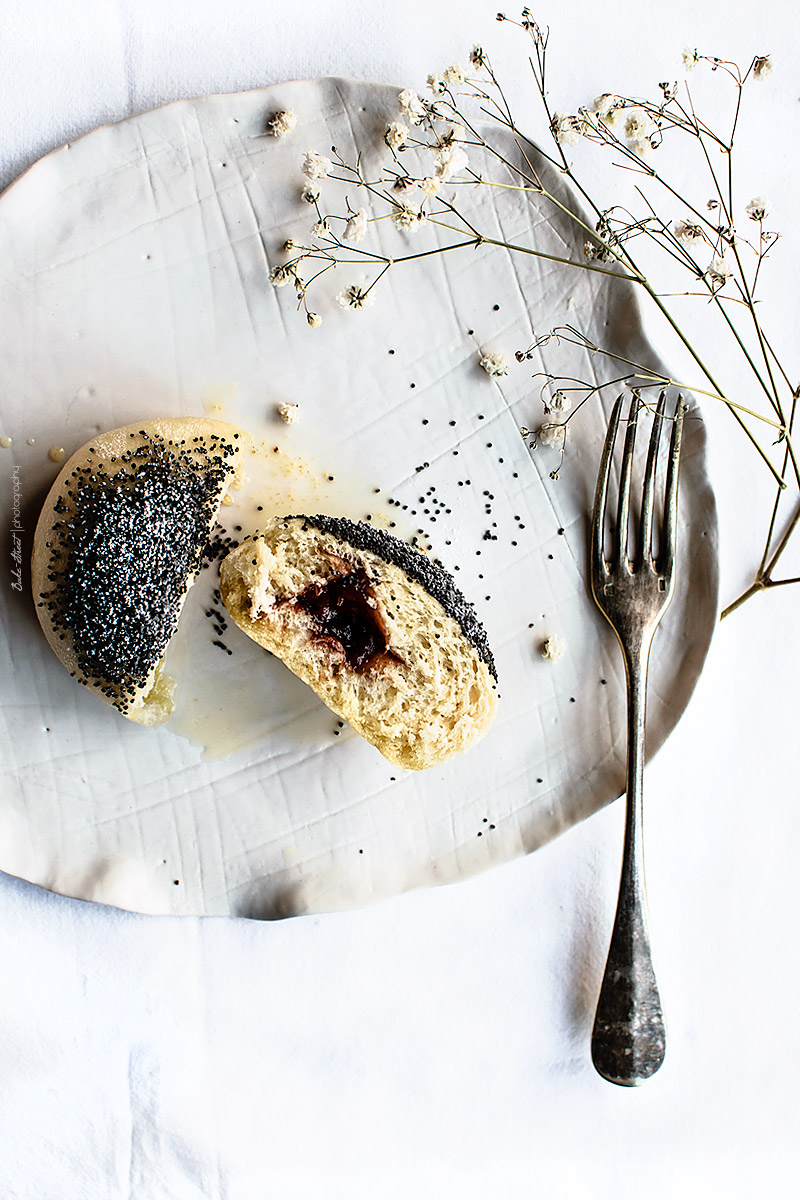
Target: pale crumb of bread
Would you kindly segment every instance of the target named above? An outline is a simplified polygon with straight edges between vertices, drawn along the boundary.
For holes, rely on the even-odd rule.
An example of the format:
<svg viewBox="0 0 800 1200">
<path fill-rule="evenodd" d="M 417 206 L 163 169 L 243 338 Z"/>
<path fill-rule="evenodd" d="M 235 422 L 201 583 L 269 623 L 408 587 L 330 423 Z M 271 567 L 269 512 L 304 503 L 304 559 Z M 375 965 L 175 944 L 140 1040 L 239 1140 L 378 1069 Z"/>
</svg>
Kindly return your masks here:
<svg viewBox="0 0 800 1200">
<path fill-rule="evenodd" d="M 277 407 L 278 416 L 287 424 L 294 424 L 298 420 L 299 414 L 299 405 L 295 403 L 281 402 Z"/>
<path fill-rule="evenodd" d="M 221 566 L 221 593 L 229 613 L 246 634 L 284 661 L 336 713 L 346 720 L 393 764 L 410 770 L 431 767 L 465 750 L 487 732 L 495 714 L 497 699 L 493 669 L 464 633 L 460 624 L 426 588 L 396 563 L 310 524 L 315 518 L 277 518 L 230 553 Z M 314 585 L 323 589 L 333 578 L 362 568 L 366 572 L 372 592 L 369 600 L 386 633 L 387 650 L 361 671 L 350 667 L 340 642 L 316 635 L 312 617 L 294 601 Z M 466 604 L 452 584 L 453 594 Z"/>
</svg>

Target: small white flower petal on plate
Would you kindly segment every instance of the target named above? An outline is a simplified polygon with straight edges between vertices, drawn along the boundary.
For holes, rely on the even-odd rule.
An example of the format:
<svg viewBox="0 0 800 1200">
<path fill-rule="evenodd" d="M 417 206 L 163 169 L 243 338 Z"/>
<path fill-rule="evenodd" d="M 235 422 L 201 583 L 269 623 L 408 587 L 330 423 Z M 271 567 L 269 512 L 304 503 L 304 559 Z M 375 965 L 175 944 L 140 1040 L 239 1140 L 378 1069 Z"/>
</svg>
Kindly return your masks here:
<svg viewBox="0 0 800 1200">
<path fill-rule="evenodd" d="M 267 123 L 267 130 L 269 135 L 279 139 L 288 135 L 295 127 L 297 123 L 297 114 L 292 110 L 286 110 L 275 113 Z"/>
<path fill-rule="evenodd" d="M 313 181 L 319 180 L 327 177 L 333 165 L 330 159 L 314 151 L 307 151 L 304 158 L 302 169 L 307 178 Z"/>
<path fill-rule="evenodd" d="M 501 353 L 492 351 L 485 354 L 481 357 L 479 366 L 491 377 L 500 377 L 508 375 L 509 371 L 509 367 L 506 357 Z"/>
</svg>

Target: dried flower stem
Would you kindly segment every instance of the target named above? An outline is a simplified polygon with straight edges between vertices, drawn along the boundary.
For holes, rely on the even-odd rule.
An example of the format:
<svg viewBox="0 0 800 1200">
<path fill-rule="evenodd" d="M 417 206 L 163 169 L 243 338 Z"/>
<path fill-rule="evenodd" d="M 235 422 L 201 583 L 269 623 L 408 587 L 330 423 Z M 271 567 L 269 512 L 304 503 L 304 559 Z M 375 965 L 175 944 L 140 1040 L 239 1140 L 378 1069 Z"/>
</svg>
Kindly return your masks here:
<svg viewBox="0 0 800 1200">
<path fill-rule="evenodd" d="M 745 72 L 734 63 L 688 51 L 683 57 L 688 67 L 702 66 L 723 76 L 733 90 L 733 108 L 726 133 L 717 133 L 698 113 L 690 87 L 662 82 L 659 101 L 606 94 L 574 115 L 552 111 L 547 84 L 547 36 L 525 8 L 517 25 L 531 40 L 529 65 L 553 145 L 550 152 L 520 130 L 499 80 L 483 48 L 475 47 L 470 58 L 478 77 L 457 66 L 428 79 L 434 98 L 425 102 L 409 89 L 399 95 L 400 120 L 391 121 L 383 140 L 392 158 L 377 180 L 365 177 L 361 152 L 352 166 L 333 148 L 333 161 L 309 151 L 303 168 L 315 186 L 303 197 L 314 203 L 317 215 L 313 244 L 296 246 L 297 255 L 272 273 L 277 287 L 293 279 L 301 307 L 311 284 L 339 265 L 365 265 L 377 272 L 369 285 L 353 285 L 338 298 L 345 307 L 360 308 L 390 267 L 454 250 L 490 246 L 637 284 L 679 340 L 701 374 L 705 386 L 690 389 L 724 404 L 768 469 L 777 488 L 763 553 L 751 586 L 723 612 L 725 616 L 757 592 L 796 580 L 773 580 L 773 572 L 800 521 L 800 465 L 792 437 L 798 393 L 762 328 L 756 297 L 762 265 L 779 237 L 762 226 L 769 205 L 761 196 L 750 201 L 744 212 L 756 225 L 757 235 L 745 236 L 736 229 L 733 153 L 747 79 L 768 74 L 769 57 L 754 58 Z M 564 216 L 585 237 L 583 262 L 485 234 L 458 206 L 454 197 L 462 188 L 501 188 L 532 196 Z M 589 398 L 614 382 L 635 388 L 686 384 L 596 345 L 569 325 L 555 330 L 516 357 L 521 362 L 553 336 L 631 368 L 613 381 L 588 383 L 568 378 L 556 391 L 557 378 L 545 371 L 542 398 L 547 419 L 541 439 L 564 455 L 567 425 Z M 704 298 L 723 323 L 764 400 L 765 412 L 730 398 L 666 301 L 673 296 Z M 632 207 L 644 206 L 641 216 L 618 204 L 604 210 L 579 177 L 564 148 L 584 140 L 612 154 L 616 167 L 641 178 Z M 686 196 L 651 159 L 667 138 L 691 138 L 699 152 L 711 195 L 704 210 L 701 200 Z M 389 256 L 352 244 L 363 239 L 368 225 L 388 220 L 408 234 L 429 225 L 454 235 L 453 241 L 426 250 Z M 641 267 L 631 242 L 641 236 L 699 283 L 699 291 L 666 291 Z M 385 213 L 370 216 L 346 203 L 346 214 L 322 216 L 316 182 L 322 177 L 359 189 Z M 568 180 L 590 214 L 588 218 L 545 186 L 535 165 L 540 160 Z M 512 135 L 518 154 L 516 162 L 477 125 L 464 105 L 465 98 L 477 108 L 478 119 Z M 474 146 L 509 174 L 510 180 L 486 179 L 468 164 Z M 677 201 L 688 218 L 661 217 L 648 193 L 657 187 L 669 203 Z M 795 497 L 795 512 L 775 544 L 781 496 L 791 487 Z M 777 443 L 783 443 L 782 463 L 776 466 L 774 449 L 763 446 L 749 421 L 777 432 Z M 422 150 L 434 155 L 429 174 L 415 177 L 404 166 Z M 307 262 L 315 271 L 307 281 L 299 273 Z M 583 398 L 573 409 L 571 392 L 583 392 Z M 700 260 L 700 253 L 713 255 L 708 268 Z M 752 252 L 756 258 L 754 271 L 744 260 Z M 748 311 L 746 322 L 737 321 L 742 308 Z M 450 200 L 441 193 L 445 185 L 453 191 Z M 309 313 L 309 323 L 319 324 L 319 315 Z"/>
</svg>

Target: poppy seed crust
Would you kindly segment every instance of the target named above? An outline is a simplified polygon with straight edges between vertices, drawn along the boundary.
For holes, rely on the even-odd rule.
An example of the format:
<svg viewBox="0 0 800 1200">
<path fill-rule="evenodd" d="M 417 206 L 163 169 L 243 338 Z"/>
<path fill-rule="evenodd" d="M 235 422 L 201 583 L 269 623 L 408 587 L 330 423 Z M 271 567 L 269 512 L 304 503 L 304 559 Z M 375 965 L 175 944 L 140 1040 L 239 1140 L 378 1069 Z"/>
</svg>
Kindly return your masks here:
<svg viewBox="0 0 800 1200">
<path fill-rule="evenodd" d="M 46 560 L 35 599 L 43 622 L 71 650 L 78 679 L 95 687 L 107 702 L 126 714 L 163 656 L 177 625 L 183 600 L 202 563 L 224 488 L 231 475 L 238 447 L 218 434 L 184 439 L 162 436 L 152 428 L 135 432 L 122 453 L 104 461 L 93 444 L 60 482 L 57 494 L 48 501 L 53 517 L 46 535 Z"/>
<path fill-rule="evenodd" d="M 304 521 L 307 525 L 334 536 L 358 549 L 368 551 L 400 568 L 426 590 L 458 625 L 496 680 L 497 672 L 487 635 L 472 603 L 465 598 L 450 574 L 407 543 L 387 532 L 364 522 L 355 522 L 346 518 L 321 515 L 300 515 L 286 518 Z"/>
</svg>

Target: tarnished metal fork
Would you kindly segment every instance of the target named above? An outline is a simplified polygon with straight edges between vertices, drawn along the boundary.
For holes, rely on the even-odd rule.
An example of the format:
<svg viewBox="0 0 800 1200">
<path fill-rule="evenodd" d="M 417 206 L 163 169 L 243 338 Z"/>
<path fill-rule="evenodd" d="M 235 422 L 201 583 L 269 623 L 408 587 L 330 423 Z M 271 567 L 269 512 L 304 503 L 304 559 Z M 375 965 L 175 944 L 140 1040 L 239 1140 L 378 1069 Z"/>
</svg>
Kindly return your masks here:
<svg viewBox="0 0 800 1200">
<path fill-rule="evenodd" d="M 606 558 L 604 532 L 613 452 L 620 422 L 623 397 L 618 398 L 611 416 L 598 477 L 591 533 L 591 590 L 596 603 L 615 630 L 621 646 L 626 670 L 628 715 L 626 824 L 618 905 L 592 1035 L 592 1060 L 598 1072 L 612 1083 L 638 1085 L 657 1071 L 665 1056 L 664 1019 L 651 956 L 643 867 L 642 807 L 647 671 L 652 638 L 674 592 L 679 457 L 685 408 L 679 396 L 672 424 L 663 515 L 657 555 L 653 554 L 654 503 L 657 459 L 665 416 L 666 391 L 662 393 L 654 416 L 644 475 L 638 537 L 632 558 L 628 553 L 632 467 L 637 423 L 643 401 L 634 393 L 629 413 L 620 474 L 614 545 Z"/>
</svg>

